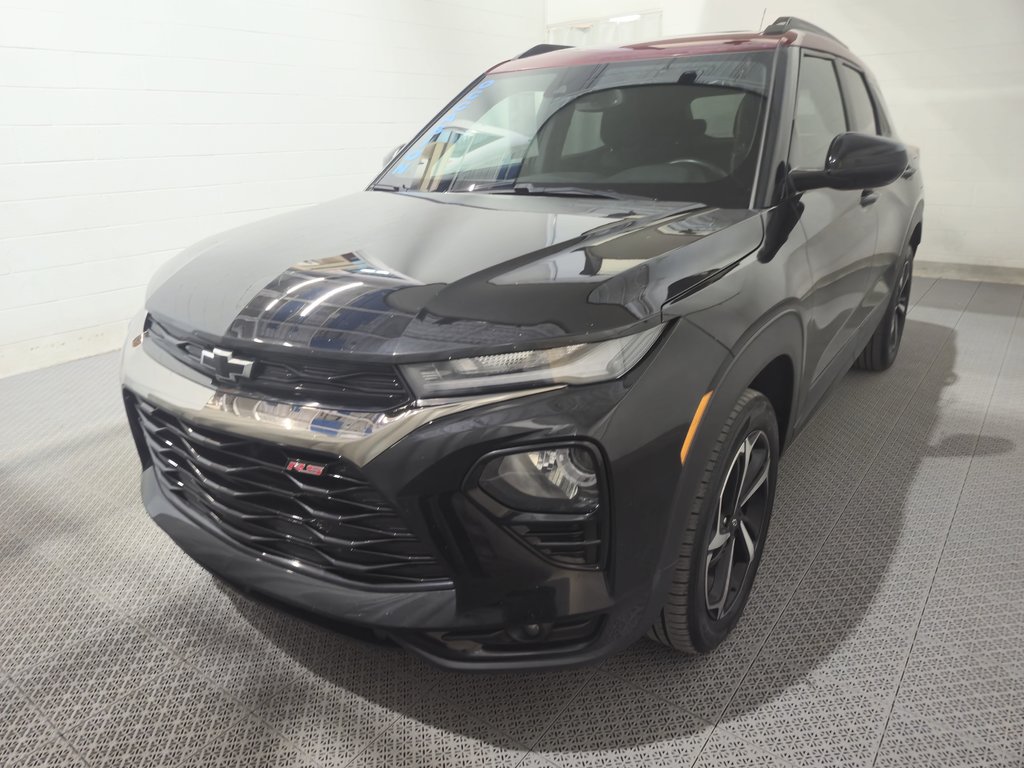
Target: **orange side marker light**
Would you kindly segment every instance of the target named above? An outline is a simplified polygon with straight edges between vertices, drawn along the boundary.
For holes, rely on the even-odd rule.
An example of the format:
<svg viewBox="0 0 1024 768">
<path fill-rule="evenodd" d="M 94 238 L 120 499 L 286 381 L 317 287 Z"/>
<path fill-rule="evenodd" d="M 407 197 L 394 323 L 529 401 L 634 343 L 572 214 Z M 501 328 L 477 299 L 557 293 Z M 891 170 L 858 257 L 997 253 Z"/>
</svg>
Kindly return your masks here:
<svg viewBox="0 0 1024 768">
<path fill-rule="evenodd" d="M 680 455 L 680 460 L 681 464 L 685 464 L 686 458 L 699 425 L 712 395 L 714 391 L 707 391 L 702 397 L 697 407 L 690 425 L 681 448 Z"/>
</svg>

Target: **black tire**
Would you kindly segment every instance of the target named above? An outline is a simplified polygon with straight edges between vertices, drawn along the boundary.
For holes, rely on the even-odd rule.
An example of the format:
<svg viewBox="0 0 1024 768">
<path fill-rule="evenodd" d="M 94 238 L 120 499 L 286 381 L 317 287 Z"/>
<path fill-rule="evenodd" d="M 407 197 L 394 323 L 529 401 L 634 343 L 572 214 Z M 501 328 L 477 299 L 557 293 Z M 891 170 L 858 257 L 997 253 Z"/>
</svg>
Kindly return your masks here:
<svg viewBox="0 0 1024 768">
<path fill-rule="evenodd" d="M 718 435 L 695 496 L 687 512 L 688 517 L 671 588 L 662 611 L 649 632 L 649 636 L 678 651 L 690 654 L 707 653 L 719 645 L 739 620 L 748 597 L 763 550 L 773 506 L 779 454 L 778 424 L 771 402 L 761 393 L 747 388 L 738 400 Z M 761 477 L 761 464 L 735 465 L 745 455 L 750 459 L 766 461 L 763 482 L 750 492 L 751 484 Z M 748 470 L 754 466 L 745 488 L 737 488 L 736 471 Z M 723 536 L 731 537 L 733 547 L 744 547 L 739 551 L 728 551 L 729 543 L 721 543 Z M 725 567 L 727 554 L 730 568 L 727 577 L 721 577 L 718 569 Z M 748 492 L 750 500 L 738 507 L 732 504 Z M 730 507 L 725 520 L 719 510 L 720 505 Z M 742 565 L 735 578 L 731 569 Z M 728 580 L 729 589 L 721 589 Z"/>
<path fill-rule="evenodd" d="M 898 354 L 905 325 L 912 281 L 913 261 L 912 253 L 909 249 L 900 268 L 899 276 L 888 309 L 868 343 L 855 362 L 855 368 L 870 371 L 883 371 L 892 366 Z"/>
</svg>

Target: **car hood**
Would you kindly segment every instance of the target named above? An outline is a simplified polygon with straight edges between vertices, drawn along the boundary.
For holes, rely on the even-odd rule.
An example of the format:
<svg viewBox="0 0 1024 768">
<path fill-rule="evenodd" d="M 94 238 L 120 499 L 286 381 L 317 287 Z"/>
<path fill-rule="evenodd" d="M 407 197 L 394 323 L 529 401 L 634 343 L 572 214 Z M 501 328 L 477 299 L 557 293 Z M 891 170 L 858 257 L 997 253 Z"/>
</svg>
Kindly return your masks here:
<svg viewBox="0 0 1024 768">
<path fill-rule="evenodd" d="M 251 224 L 199 242 L 163 266 L 152 281 L 146 307 L 155 316 L 178 327 L 242 347 L 255 344 L 305 349 L 315 353 L 414 359 L 598 340 L 660 322 L 662 304 L 689 292 L 758 247 L 763 232 L 760 218 L 754 211 L 721 209 L 689 204 L 514 195 L 396 193 L 367 191 Z"/>
</svg>

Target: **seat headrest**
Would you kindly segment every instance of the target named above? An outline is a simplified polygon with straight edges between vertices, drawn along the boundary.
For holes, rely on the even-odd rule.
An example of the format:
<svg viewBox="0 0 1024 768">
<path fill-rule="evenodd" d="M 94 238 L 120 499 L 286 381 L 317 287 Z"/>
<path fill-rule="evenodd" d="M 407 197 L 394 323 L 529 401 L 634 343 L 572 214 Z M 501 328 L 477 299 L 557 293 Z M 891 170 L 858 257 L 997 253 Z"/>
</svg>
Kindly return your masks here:
<svg viewBox="0 0 1024 768">
<path fill-rule="evenodd" d="M 762 99 L 758 95 L 748 93 L 743 96 L 741 100 L 734 118 L 733 136 L 739 139 L 750 139 L 756 130 Z"/>
<path fill-rule="evenodd" d="M 692 118 L 688 96 L 688 88 L 671 85 L 643 86 L 622 89 L 624 96 L 620 104 L 604 111 L 602 115 L 600 134 L 603 143 L 613 148 L 618 148 L 653 142 L 661 143 L 703 136 L 706 131 L 706 121 Z"/>
</svg>

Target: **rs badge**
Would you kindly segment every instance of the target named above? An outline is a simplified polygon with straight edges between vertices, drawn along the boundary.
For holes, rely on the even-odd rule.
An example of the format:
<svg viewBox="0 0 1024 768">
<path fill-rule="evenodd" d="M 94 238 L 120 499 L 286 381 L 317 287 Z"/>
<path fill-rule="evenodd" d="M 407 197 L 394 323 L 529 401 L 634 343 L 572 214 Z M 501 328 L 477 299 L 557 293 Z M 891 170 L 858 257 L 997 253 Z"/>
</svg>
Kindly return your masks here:
<svg viewBox="0 0 1024 768">
<path fill-rule="evenodd" d="M 287 470 L 315 476 L 320 476 L 325 472 L 326 466 L 290 460 L 286 467 Z"/>
</svg>

